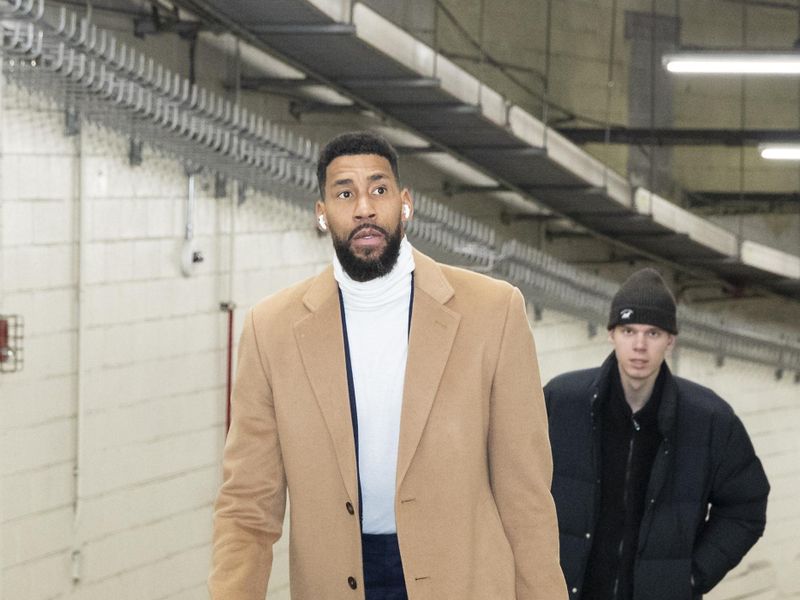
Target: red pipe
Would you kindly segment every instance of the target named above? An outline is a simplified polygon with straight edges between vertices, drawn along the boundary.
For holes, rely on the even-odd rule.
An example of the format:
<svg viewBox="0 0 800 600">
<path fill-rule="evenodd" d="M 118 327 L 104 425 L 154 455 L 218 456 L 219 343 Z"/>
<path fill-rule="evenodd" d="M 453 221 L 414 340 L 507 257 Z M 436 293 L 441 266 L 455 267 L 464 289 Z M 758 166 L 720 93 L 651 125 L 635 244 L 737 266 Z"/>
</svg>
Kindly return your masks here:
<svg viewBox="0 0 800 600">
<path fill-rule="evenodd" d="M 0 362 L 6 362 L 9 357 L 9 332 L 8 321 L 4 318 L 0 320 Z"/>
</svg>

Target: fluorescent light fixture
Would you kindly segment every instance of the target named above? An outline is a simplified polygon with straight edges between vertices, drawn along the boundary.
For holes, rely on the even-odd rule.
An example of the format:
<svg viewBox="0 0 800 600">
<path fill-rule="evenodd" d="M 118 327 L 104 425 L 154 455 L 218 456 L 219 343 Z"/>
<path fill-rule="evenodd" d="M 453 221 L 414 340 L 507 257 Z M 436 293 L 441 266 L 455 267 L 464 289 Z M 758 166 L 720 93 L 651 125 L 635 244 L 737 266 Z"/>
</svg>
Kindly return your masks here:
<svg viewBox="0 0 800 600">
<path fill-rule="evenodd" d="M 740 74 L 763 75 L 800 75 L 800 52 L 739 52 L 706 51 L 702 52 L 686 52 L 667 54 L 662 57 L 662 64 L 669 72 L 685 74 Z"/>
<path fill-rule="evenodd" d="M 800 144 L 761 144 L 759 147 L 759 151 L 763 159 L 778 160 L 793 160 L 800 161 Z"/>
</svg>

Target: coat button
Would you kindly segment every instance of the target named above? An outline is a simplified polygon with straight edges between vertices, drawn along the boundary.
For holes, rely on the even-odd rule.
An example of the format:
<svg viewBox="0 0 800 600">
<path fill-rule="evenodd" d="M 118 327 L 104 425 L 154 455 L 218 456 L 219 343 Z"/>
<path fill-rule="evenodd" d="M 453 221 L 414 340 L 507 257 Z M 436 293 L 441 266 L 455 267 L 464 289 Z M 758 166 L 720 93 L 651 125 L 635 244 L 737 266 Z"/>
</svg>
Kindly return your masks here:
<svg viewBox="0 0 800 600">
<path fill-rule="evenodd" d="M 355 590 L 357 587 L 357 582 L 355 578 L 351 576 L 352 577 L 348 577 L 348 583 L 351 589 Z"/>
<path fill-rule="evenodd" d="M 576 594 L 577 594 L 578 590 L 578 588 L 577 587 L 573 587 L 571 590 L 571 593 Z"/>
<path fill-rule="evenodd" d="M 590 539 L 591 538 L 591 534 L 592 533 L 589 532 L 585 533 L 585 535 L 586 539 Z"/>
<path fill-rule="evenodd" d="M 354 508 L 351 502 L 347 501 L 349 502 L 346 502 L 346 508 L 347 512 L 351 515 L 354 515 Z"/>
</svg>

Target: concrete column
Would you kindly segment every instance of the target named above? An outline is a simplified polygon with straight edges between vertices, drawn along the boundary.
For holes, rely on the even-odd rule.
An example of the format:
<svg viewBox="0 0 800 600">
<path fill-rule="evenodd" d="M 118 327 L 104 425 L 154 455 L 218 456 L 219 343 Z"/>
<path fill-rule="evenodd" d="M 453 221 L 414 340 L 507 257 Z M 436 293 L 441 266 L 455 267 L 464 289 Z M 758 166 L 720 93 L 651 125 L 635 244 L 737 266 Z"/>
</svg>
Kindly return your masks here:
<svg viewBox="0 0 800 600">
<path fill-rule="evenodd" d="M 628 95 L 628 126 L 633 127 L 670 127 L 673 123 L 673 96 L 672 85 L 667 72 L 661 65 L 661 55 L 676 48 L 679 38 L 680 23 L 675 17 L 641 12 L 627 11 L 625 15 L 625 38 L 630 41 L 630 49 Z M 672 185 L 672 153 L 670 148 L 648 147 L 632 147 L 628 159 L 628 173 L 635 184 L 644 186 L 658 193 L 670 194 Z"/>
</svg>

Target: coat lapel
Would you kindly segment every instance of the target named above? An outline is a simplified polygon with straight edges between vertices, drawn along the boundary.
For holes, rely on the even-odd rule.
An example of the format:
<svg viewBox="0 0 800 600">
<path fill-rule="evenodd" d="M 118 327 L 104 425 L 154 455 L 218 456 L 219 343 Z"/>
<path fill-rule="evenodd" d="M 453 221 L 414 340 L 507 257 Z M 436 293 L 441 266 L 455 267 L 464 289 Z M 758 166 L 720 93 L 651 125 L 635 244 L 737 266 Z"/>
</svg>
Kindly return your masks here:
<svg viewBox="0 0 800 600">
<path fill-rule="evenodd" d="M 397 486 L 398 490 L 411 462 L 420 440 L 454 342 L 461 316 L 443 305 L 453 296 L 453 290 L 436 263 L 429 258 L 415 251 L 415 293 L 404 386 L 404 396 L 402 408 L 397 470 Z"/>
<path fill-rule="evenodd" d="M 353 427 L 351 420 L 339 301 L 335 280 L 330 267 L 318 277 L 304 297 L 304 303 L 311 312 L 295 323 L 294 331 L 304 367 L 332 439 L 340 471 L 350 497 L 354 503 L 358 501 L 358 491 Z"/>
<path fill-rule="evenodd" d="M 451 351 L 461 316 L 444 305 L 455 293 L 434 261 L 415 251 L 415 293 L 405 377 L 396 481 L 398 489 L 409 467 L 418 446 Z M 294 323 L 294 332 L 305 370 L 332 439 L 340 471 L 350 497 L 354 502 L 358 500 L 358 489 L 353 428 L 351 420 L 339 302 L 336 283 L 330 267 L 315 280 L 303 300 L 310 313 Z"/>
</svg>

